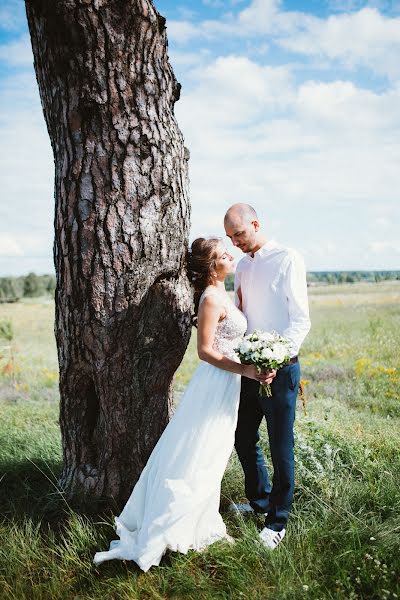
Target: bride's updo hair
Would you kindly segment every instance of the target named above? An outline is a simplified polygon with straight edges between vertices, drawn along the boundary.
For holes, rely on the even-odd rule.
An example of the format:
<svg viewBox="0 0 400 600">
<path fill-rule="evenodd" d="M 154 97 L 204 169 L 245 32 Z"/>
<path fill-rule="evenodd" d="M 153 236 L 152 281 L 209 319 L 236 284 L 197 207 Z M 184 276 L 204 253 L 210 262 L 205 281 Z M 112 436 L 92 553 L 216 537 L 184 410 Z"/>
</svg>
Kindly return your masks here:
<svg viewBox="0 0 400 600">
<path fill-rule="evenodd" d="M 194 289 L 194 307 L 193 324 L 197 327 L 197 319 L 200 297 L 207 286 L 211 284 L 212 280 L 212 272 L 214 271 L 216 264 L 218 244 L 221 242 L 221 238 L 198 238 L 194 240 L 188 253 L 187 265 L 188 275 Z"/>
</svg>

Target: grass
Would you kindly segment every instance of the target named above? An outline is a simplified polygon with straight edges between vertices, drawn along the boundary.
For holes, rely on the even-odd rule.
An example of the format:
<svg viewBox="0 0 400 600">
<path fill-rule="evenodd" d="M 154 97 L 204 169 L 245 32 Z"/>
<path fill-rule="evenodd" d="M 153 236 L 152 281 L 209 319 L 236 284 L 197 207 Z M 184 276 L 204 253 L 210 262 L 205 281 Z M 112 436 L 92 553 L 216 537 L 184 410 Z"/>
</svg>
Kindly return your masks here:
<svg viewBox="0 0 400 600">
<path fill-rule="evenodd" d="M 296 423 L 296 492 L 294 508 L 285 542 L 272 554 L 254 542 L 262 522 L 258 517 L 240 518 L 225 512 L 230 500 L 243 501 L 243 476 L 234 452 L 222 484 L 221 510 L 236 545 L 216 544 L 203 553 L 167 554 L 160 567 L 143 574 L 133 563 L 108 562 L 97 569 L 91 563 L 94 551 L 106 548 L 113 535 L 110 518 L 90 518 L 68 506 L 56 484 L 62 460 L 58 424 L 57 360 L 52 329 L 54 305 L 35 298 L 34 302 L 0 306 L 0 319 L 12 321 L 13 339 L 0 342 L 0 597 L 10 599 L 162 599 L 166 598 L 205 599 L 390 599 L 400 597 L 400 510 L 399 399 L 400 285 L 396 282 L 376 284 L 354 284 L 310 289 L 310 299 L 313 327 L 302 351 L 302 373 L 307 395 L 306 415 L 300 402 Z M 194 335 L 175 381 L 178 397 L 197 364 Z M 268 456 L 265 425 L 261 436 Z"/>
</svg>

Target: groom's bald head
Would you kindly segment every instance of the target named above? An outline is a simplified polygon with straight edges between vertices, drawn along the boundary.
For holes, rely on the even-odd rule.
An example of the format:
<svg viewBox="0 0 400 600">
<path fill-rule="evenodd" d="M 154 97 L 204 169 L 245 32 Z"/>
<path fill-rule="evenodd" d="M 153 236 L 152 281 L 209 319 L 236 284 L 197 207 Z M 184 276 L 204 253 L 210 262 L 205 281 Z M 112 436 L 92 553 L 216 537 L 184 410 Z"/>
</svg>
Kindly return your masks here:
<svg viewBox="0 0 400 600">
<path fill-rule="evenodd" d="M 243 203 L 236 203 L 229 208 L 225 215 L 224 222 L 225 225 L 236 225 L 240 223 L 245 223 L 249 224 L 254 221 L 258 221 L 258 217 L 256 212 L 254 208 L 247 204 Z"/>
<path fill-rule="evenodd" d="M 239 248 L 246 253 L 251 252 L 259 246 L 259 240 L 260 236 L 259 232 L 260 226 L 257 214 L 253 207 L 244 203 L 237 203 L 230 207 L 226 213 L 224 220 L 224 225 L 227 236 L 231 239 L 233 245 Z"/>
</svg>

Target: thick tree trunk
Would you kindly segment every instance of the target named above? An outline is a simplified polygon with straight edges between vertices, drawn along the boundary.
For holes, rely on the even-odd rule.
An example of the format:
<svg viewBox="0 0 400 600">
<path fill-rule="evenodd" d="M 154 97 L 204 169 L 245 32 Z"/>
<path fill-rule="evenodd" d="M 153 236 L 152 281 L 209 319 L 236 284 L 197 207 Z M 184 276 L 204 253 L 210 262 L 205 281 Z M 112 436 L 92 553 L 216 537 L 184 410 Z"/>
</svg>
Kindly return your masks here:
<svg viewBox="0 0 400 600">
<path fill-rule="evenodd" d="M 156 11 L 151 0 L 25 0 L 41 100 L 55 159 L 55 233 L 54 258 L 57 276 L 55 331 L 59 355 L 61 404 L 60 417 L 64 457 L 61 484 L 68 497 L 112 497 L 120 506 L 127 498 L 157 440 L 168 422 L 172 403 L 171 382 L 189 341 L 191 294 L 184 267 L 189 225 L 187 154 L 172 110 L 180 90 L 168 61 L 165 21 Z"/>
</svg>

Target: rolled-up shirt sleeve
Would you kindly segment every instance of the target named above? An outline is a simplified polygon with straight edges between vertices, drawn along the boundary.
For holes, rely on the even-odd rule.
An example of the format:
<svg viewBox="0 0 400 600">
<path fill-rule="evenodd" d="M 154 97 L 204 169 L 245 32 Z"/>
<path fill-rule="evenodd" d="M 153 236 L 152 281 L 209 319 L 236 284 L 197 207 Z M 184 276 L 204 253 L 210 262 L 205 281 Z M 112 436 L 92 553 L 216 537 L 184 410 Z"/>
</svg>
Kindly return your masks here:
<svg viewBox="0 0 400 600">
<path fill-rule="evenodd" d="M 283 336 L 288 338 L 292 341 L 291 352 L 291 356 L 297 355 L 304 340 L 310 330 L 311 324 L 309 316 L 309 311 L 305 265 L 302 256 L 296 251 L 292 250 L 288 255 L 287 266 L 285 274 L 285 288 L 288 306 L 289 324 L 283 333 Z"/>
</svg>

